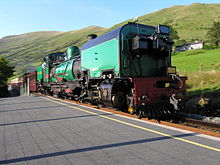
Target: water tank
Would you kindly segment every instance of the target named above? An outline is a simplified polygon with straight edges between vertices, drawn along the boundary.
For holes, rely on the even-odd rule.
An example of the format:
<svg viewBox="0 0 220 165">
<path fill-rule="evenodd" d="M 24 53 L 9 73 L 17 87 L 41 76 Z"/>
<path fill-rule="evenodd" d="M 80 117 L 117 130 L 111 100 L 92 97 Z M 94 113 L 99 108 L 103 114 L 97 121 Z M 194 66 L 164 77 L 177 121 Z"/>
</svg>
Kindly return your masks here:
<svg viewBox="0 0 220 165">
<path fill-rule="evenodd" d="M 67 53 L 67 60 L 71 59 L 72 57 L 79 54 L 80 52 L 79 48 L 76 46 L 70 46 L 69 48 L 68 46 Z"/>
</svg>

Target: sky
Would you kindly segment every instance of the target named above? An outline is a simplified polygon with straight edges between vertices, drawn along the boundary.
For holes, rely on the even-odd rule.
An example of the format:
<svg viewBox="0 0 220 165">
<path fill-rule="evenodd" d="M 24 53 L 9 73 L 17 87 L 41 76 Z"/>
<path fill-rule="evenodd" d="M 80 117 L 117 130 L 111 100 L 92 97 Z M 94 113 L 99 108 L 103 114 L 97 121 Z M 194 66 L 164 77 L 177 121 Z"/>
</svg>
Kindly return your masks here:
<svg viewBox="0 0 220 165">
<path fill-rule="evenodd" d="M 157 11 L 161 9 L 170 7 L 176 5 L 189 5 L 193 3 L 220 3 L 220 0 L 0 0 L 0 38 L 4 37 L 4 36 L 21 34 L 29 32 L 38 31 L 67 31 L 76 30 L 87 27 L 93 25 L 100 26 L 106 28 L 110 27 L 121 22 L 137 16 L 140 16 Z"/>
</svg>

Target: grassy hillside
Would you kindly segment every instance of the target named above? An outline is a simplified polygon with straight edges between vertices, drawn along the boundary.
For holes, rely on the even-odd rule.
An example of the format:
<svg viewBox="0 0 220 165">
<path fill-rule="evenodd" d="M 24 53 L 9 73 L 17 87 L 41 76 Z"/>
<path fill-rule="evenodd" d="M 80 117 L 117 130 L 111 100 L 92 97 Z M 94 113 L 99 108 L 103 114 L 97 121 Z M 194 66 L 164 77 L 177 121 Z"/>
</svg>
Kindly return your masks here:
<svg viewBox="0 0 220 165">
<path fill-rule="evenodd" d="M 6 37 L 0 40 L 0 56 L 6 57 L 11 60 L 12 63 L 16 65 L 16 75 L 19 75 L 25 72 L 29 72 L 33 70 L 35 65 L 36 66 L 40 64 L 42 60 L 42 57 L 52 52 L 65 51 L 68 46 L 73 45 L 81 46 L 87 39 L 87 35 L 93 33 L 100 34 L 104 32 L 104 28 L 93 26 L 92 26 L 79 30 L 67 32 L 36 32 L 13 36 Z"/>
<path fill-rule="evenodd" d="M 207 28 L 209 28 L 213 21 L 220 21 L 220 4 L 205 4 L 195 3 L 195 4 L 184 6 L 175 6 L 168 8 L 163 9 L 159 11 L 152 13 L 139 17 L 139 22 L 145 24 L 152 25 L 154 26 L 158 24 L 167 24 L 167 23 L 173 26 L 177 31 L 181 39 L 184 39 L 188 41 L 195 40 L 204 40 Z M 111 28 L 112 29 L 113 29 L 127 23 L 127 21 L 124 22 L 116 25 Z"/>
<path fill-rule="evenodd" d="M 220 49 L 206 50 L 201 49 L 199 50 L 191 50 L 174 54 L 172 60 L 173 60 L 173 64 L 177 66 L 180 72 L 184 74 L 186 73 L 197 72 L 211 71 L 215 70 L 216 71 L 220 71 Z"/>
<path fill-rule="evenodd" d="M 220 90 L 220 49 L 217 49 L 213 50 L 192 50 L 184 52 L 177 53 L 173 55 L 172 61 L 173 65 L 177 67 L 180 74 L 188 76 L 187 85 L 188 83 L 188 90 L 191 94 L 209 92 L 219 92 Z"/>
<path fill-rule="evenodd" d="M 73 45 L 81 46 L 87 40 L 86 37 L 88 34 L 95 33 L 99 35 L 105 33 L 122 25 L 128 22 L 129 20 L 112 27 L 108 29 L 105 29 L 100 27 L 92 26 L 79 30 L 67 32 L 58 32 L 54 31 L 36 32 L 19 35 L 11 36 L 6 37 L 0 40 L 0 56 L 4 56 L 11 60 L 14 65 L 16 65 L 16 75 L 19 75 L 25 72 L 34 70 L 34 66 L 39 65 L 41 61 L 43 56 L 50 53 L 60 51 L 65 51 L 68 46 Z M 188 6 L 176 6 L 169 8 L 164 9 L 157 12 L 152 13 L 139 17 L 139 23 L 142 23 L 150 25 L 165 24 L 169 23 L 177 30 L 181 39 L 185 39 L 189 41 L 197 39 L 200 40 L 204 40 L 205 38 L 206 29 L 211 25 L 213 21 L 220 21 L 220 4 L 193 4 Z M 184 66 L 180 67 L 185 73 Z M 209 64 L 212 64 L 211 60 Z M 205 65 L 202 69 L 206 67 Z"/>
</svg>

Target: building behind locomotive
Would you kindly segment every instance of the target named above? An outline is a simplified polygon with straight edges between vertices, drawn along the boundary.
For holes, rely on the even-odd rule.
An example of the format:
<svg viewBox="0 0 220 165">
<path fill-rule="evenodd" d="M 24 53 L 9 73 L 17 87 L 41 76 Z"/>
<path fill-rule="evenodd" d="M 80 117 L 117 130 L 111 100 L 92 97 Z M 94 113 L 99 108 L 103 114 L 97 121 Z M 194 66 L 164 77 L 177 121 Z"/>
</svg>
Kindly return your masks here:
<svg viewBox="0 0 220 165">
<path fill-rule="evenodd" d="M 94 82 L 97 82 L 98 89 L 101 99 L 105 103 L 111 103 L 116 107 L 120 109 L 128 109 L 137 113 L 139 116 L 152 117 L 161 116 L 171 114 L 176 111 L 179 107 L 180 98 L 177 94 L 186 92 L 186 77 L 181 77 L 176 74 L 176 68 L 171 65 L 172 42 L 169 37 L 170 31 L 168 26 L 159 25 L 156 27 L 133 23 L 129 23 L 106 34 L 89 41 L 82 46 L 82 67 L 83 71 L 88 73 L 88 79 Z"/>
<path fill-rule="evenodd" d="M 23 74 L 22 76 L 18 78 L 17 86 L 21 89 L 18 90 L 20 90 L 20 94 L 23 95 L 23 94 L 28 95 L 33 92 L 36 92 L 37 90 L 37 71 L 33 71 L 35 72 L 27 73 Z"/>
</svg>

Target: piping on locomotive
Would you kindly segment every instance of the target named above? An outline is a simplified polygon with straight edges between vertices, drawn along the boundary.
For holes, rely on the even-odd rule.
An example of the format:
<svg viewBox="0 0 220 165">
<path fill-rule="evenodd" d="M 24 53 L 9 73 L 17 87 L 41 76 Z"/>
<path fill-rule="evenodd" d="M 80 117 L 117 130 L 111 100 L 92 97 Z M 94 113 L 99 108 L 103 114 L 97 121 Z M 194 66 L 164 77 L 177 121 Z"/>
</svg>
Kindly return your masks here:
<svg viewBox="0 0 220 165">
<path fill-rule="evenodd" d="M 172 66 L 171 62 L 172 42 L 170 39 L 170 30 L 168 26 L 159 25 L 155 27 L 134 23 L 129 23 L 125 25 L 107 33 L 99 37 L 95 35 L 89 35 L 89 41 L 82 46 L 81 50 L 75 46 L 69 47 L 66 54 L 62 53 L 53 53 L 46 56 L 42 65 L 37 68 L 37 80 L 38 91 L 44 92 L 52 95 L 58 97 L 70 98 L 74 100 L 90 102 L 94 104 L 111 106 L 124 111 L 128 111 L 131 113 L 136 113 L 138 117 L 159 118 L 170 116 L 174 114 L 181 109 L 181 100 L 184 96 L 186 91 L 186 81 L 187 77 L 179 76 L 176 71 L 176 67 Z"/>
</svg>

